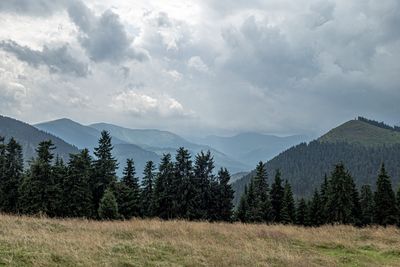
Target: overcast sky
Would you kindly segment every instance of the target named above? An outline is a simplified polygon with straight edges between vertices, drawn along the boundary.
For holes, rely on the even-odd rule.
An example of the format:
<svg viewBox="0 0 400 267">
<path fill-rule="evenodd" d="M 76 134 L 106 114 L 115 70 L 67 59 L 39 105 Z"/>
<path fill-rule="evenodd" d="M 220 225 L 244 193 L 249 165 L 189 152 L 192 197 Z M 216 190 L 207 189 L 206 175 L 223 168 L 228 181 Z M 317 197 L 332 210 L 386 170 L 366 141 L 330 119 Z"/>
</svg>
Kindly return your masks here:
<svg viewBox="0 0 400 267">
<path fill-rule="evenodd" d="M 109 122 L 135 128 L 156 128 L 170 130 L 179 133 L 200 135 L 237 133 L 247 131 L 286 134 L 304 133 L 318 134 L 347 120 L 360 115 L 394 124 L 400 121 L 400 0 L 339 0 L 335 1 L 281 0 L 241 0 L 163 1 L 141 0 L 136 1 L 106 0 L 8 0 L 0 2 L 0 113 L 32 123 L 65 117 L 84 123 Z"/>
</svg>

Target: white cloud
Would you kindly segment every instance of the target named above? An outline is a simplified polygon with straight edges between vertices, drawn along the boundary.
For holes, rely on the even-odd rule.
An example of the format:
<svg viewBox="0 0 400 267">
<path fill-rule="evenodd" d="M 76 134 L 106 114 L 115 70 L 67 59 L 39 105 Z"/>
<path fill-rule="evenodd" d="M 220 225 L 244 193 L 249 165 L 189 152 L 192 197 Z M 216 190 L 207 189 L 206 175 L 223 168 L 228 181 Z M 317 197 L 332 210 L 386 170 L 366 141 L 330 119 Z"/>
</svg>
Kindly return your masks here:
<svg viewBox="0 0 400 267">
<path fill-rule="evenodd" d="M 209 69 L 208 67 L 199 56 L 194 56 L 189 59 L 187 64 L 188 64 L 189 67 L 194 69 L 200 72 L 208 73 Z"/>
</svg>

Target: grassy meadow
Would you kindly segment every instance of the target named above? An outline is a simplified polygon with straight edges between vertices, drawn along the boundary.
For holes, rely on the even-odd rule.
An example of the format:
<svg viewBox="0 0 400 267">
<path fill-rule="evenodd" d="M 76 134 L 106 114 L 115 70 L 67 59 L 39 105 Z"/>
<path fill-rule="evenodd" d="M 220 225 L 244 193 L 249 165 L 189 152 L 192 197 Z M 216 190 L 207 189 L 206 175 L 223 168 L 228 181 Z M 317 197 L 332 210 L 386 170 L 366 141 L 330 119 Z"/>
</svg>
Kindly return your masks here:
<svg viewBox="0 0 400 267">
<path fill-rule="evenodd" d="M 400 266 L 400 230 L 393 227 L 384 228 L 378 227 L 359 229 L 349 226 L 325 226 L 318 228 L 308 228 L 278 225 L 256 225 L 176 221 L 142 220 L 103 222 L 74 219 L 66 220 L 0 215 L 0 265 L 11 266 Z"/>
</svg>

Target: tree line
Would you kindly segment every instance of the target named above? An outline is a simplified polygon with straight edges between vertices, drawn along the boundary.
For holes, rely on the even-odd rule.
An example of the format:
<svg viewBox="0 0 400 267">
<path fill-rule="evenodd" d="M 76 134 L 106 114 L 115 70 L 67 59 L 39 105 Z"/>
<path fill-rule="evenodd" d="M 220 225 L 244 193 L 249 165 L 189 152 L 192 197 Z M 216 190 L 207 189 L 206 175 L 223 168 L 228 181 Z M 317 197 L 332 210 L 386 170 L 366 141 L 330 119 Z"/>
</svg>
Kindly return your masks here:
<svg viewBox="0 0 400 267">
<path fill-rule="evenodd" d="M 152 161 L 147 162 L 140 183 L 132 159 L 127 159 L 121 179 L 116 176 L 118 165 L 112 154 L 111 136 L 107 131 L 103 131 L 92 157 L 87 149 L 71 155 L 67 164 L 53 153 L 55 147 L 51 141 L 40 142 L 36 150 L 36 157 L 31 160 L 25 170 L 21 146 L 13 137 L 6 143 L 4 138 L 0 136 L 0 212 L 19 214 L 44 214 L 51 217 L 81 217 L 97 219 L 128 219 L 135 217 L 219 221 L 231 221 L 235 220 L 254 223 L 280 223 L 313 226 L 338 223 L 362 226 L 374 224 L 385 225 L 400 224 L 400 188 L 396 196 L 392 188 L 391 181 L 383 164 L 376 182 L 376 189 L 374 193 L 369 185 L 364 185 L 358 190 L 352 177 L 342 163 L 336 165 L 329 177 L 325 176 L 324 181 L 309 199 L 294 200 L 291 183 L 283 180 L 280 170 L 276 171 L 273 183 L 269 187 L 266 166 L 262 161 L 257 165 L 254 176 L 246 187 L 235 210 L 232 203 L 234 193 L 229 182 L 231 174 L 223 167 L 214 175 L 214 161 L 210 152 L 199 152 L 193 160 L 189 152 L 186 148 L 179 148 L 173 160 L 171 154 L 164 154 L 157 169 Z"/>
<path fill-rule="evenodd" d="M 30 161 L 28 167 L 24 170 L 22 148 L 13 137 L 6 144 L 4 138 L 0 137 L 0 211 L 8 213 L 25 214 L 44 214 L 51 217 L 81 217 L 99 219 L 129 219 L 133 217 L 158 217 L 164 219 L 170 219 L 179 218 L 191 220 L 230 221 L 232 217 L 232 207 L 233 191 L 229 183 L 230 173 L 222 167 L 215 176 L 214 171 L 214 161 L 209 151 L 197 154 L 193 163 L 190 153 L 185 148 L 178 148 L 174 162 L 170 154 L 163 155 L 157 171 L 155 164 L 151 161 L 147 161 L 140 184 L 136 171 L 133 159 L 127 159 L 122 178 L 118 179 L 116 175 L 118 165 L 112 153 L 111 135 L 103 130 L 98 145 L 94 150 L 94 159 L 90 154 L 88 150 L 83 148 L 79 154 L 71 154 L 67 164 L 52 152 L 56 148 L 51 141 L 44 141 L 39 143 L 36 152 L 37 156 Z"/>
<path fill-rule="evenodd" d="M 391 225 L 400 225 L 400 187 L 396 196 L 391 184 L 391 180 L 386 171 L 383 163 L 376 181 L 376 189 L 373 193 L 370 185 L 364 185 L 358 190 L 351 175 L 342 163 L 337 164 L 329 177 L 325 175 L 324 180 L 320 187 L 314 190 L 311 198 L 307 200 L 302 197 L 295 203 L 290 183 L 282 179 L 280 170 L 276 171 L 273 182 L 270 189 L 267 180 L 267 175 L 265 164 L 261 162 L 257 166 L 255 175 L 245 189 L 240 199 L 236 213 L 237 219 L 243 222 L 274 223 L 293 224 L 316 227 L 325 224 L 351 224 L 357 226 L 363 226 L 375 224 L 384 226 Z"/>
</svg>

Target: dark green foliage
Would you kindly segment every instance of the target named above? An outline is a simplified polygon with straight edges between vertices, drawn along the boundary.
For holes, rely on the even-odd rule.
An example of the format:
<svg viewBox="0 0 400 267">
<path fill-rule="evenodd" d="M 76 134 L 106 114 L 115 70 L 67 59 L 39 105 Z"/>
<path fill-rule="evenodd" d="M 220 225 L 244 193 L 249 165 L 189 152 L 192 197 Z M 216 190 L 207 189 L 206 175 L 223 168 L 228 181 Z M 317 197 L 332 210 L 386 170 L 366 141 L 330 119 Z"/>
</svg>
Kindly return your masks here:
<svg viewBox="0 0 400 267">
<path fill-rule="evenodd" d="M 222 167 L 218 173 L 218 200 L 216 204 L 218 208 L 218 215 L 216 219 L 222 221 L 231 221 L 232 219 L 233 206 L 232 202 L 234 193 L 232 188 L 230 184 L 229 185 L 230 175 L 226 167 L 224 170 Z"/>
<path fill-rule="evenodd" d="M 254 185 L 255 201 L 254 205 L 255 210 L 259 213 L 259 216 L 256 216 L 258 221 L 268 222 L 271 218 L 271 202 L 269 196 L 269 189 L 267 181 L 267 173 L 266 168 L 264 163 L 260 161 L 256 168 L 256 175 L 254 178 Z"/>
<path fill-rule="evenodd" d="M 19 208 L 23 213 L 30 214 L 43 213 L 51 216 L 53 212 L 51 205 L 54 183 L 52 175 L 52 167 L 51 162 L 53 158 L 52 150 L 54 150 L 54 144 L 50 141 L 42 141 L 37 148 L 37 157 L 31 162 L 30 167 L 22 182 L 20 189 L 20 195 Z"/>
<path fill-rule="evenodd" d="M 140 198 L 141 200 L 142 216 L 147 217 L 149 217 L 153 216 L 153 203 L 154 185 L 155 175 L 154 170 L 155 172 L 155 166 L 153 162 L 149 160 L 146 164 L 143 174 L 141 196 Z"/>
<path fill-rule="evenodd" d="M 283 203 L 284 191 L 284 187 L 283 189 L 282 184 L 281 173 L 279 169 L 276 172 L 274 182 L 271 187 L 271 196 L 272 216 L 272 220 L 277 223 L 281 222 L 281 212 Z"/>
<path fill-rule="evenodd" d="M 236 219 L 242 222 L 246 222 L 249 220 L 248 216 L 249 206 L 247 201 L 248 193 L 247 185 L 246 184 L 244 192 L 241 197 L 236 211 Z"/>
<path fill-rule="evenodd" d="M 118 206 L 119 208 L 119 212 L 123 218 L 128 219 L 142 215 L 141 214 L 140 195 L 140 191 L 138 179 L 135 175 L 135 170 L 134 163 L 132 159 L 128 159 L 126 166 L 123 173 L 124 175 L 121 181 L 115 184 L 115 189 L 114 189 Z"/>
<path fill-rule="evenodd" d="M 0 167 L 1 171 L 0 178 L 0 210 L 6 212 L 13 213 L 17 212 L 17 205 L 19 193 L 18 190 L 21 182 L 23 169 L 23 162 L 22 147 L 16 142 L 14 138 L 10 139 L 7 145 L 3 144 L 4 139 L 0 137 Z"/>
<path fill-rule="evenodd" d="M 317 190 L 315 190 L 312 198 L 309 204 L 308 203 L 308 208 L 306 224 L 307 225 L 315 227 L 322 225 L 323 223 L 322 205 L 320 196 Z"/>
<path fill-rule="evenodd" d="M 173 199 L 175 190 L 171 187 L 176 184 L 173 183 L 174 178 L 174 166 L 171 160 L 171 154 L 164 154 L 161 160 L 159 167 L 159 171 L 156 178 L 153 199 L 153 205 L 154 213 L 158 215 L 161 219 L 168 219 L 173 218 Z"/>
<path fill-rule="evenodd" d="M 306 225 L 307 219 L 308 213 L 307 215 L 308 209 L 306 203 L 307 202 L 303 199 L 305 198 L 301 198 L 298 202 L 296 212 L 296 224 L 299 225 Z"/>
<path fill-rule="evenodd" d="M 91 166 L 92 160 L 87 149 L 83 149 L 80 154 L 71 154 L 68 164 L 68 173 L 63 183 L 64 199 L 64 216 L 71 217 L 92 217 L 96 214 L 93 209 L 93 204 L 92 193 L 89 185 L 92 170 Z"/>
<path fill-rule="evenodd" d="M 285 182 L 284 193 L 281 218 L 282 222 L 283 223 L 287 224 L 291 224 L 295 223 L 296 219 L 296 216 L 295 205 L 292 190 L 290 185 L 287 180 Z"/>
<path fill-rule="evenodd" d="M 196 155 L 195 161 L 194 172 L 193 185 L 197 193 L 196 193 L 193 205 L 194 205 L 193 216 L 194 219 L 202 219 L 204 220 L 209 218 L 212 220 L 217 220 L 218 214 L 218 209 L 217 205 L 218 197 L 218 184 L 215 180 L 213 173 L 214 166 L 214 162 L 210 152 L 205 153 L 202 151 Z"/>
<path fill-rule="evenodd" d="M 325 174 L 323 182 L 321 185 L 320 194 L 322 210 L 322 219 L 325 224 L 327 222 L 329 217 L 328 214 L 328 210 L 327 206 L 329 197 L 329 181 L 327 175 Z"/>
<path fill-rule="evenodd" d="M 372 191 L 370 185 L 363 185 L 361 188 L 360 200 L 361 214 L 361 224 L 364 225 L 369 225 L 373 223 L 374 207 L 374 199 Z"/>
<path fill-rule="evenodd" d="M 98 210 L 99 218 L 103 220 L 113 220 L 118 218 L 119 217 L 118 208 L 117 202 L 113 192 L 109 187 L 104 193 L 103 196 L 100 201 Z"/>
<path fill-rule="evenodd" d="M 60 217 L 65 216 L 65 208 L 64 204 L 69 197 L 65 195 L 65 191 L 63 187 L 64 187 L 65 177 L 67 177 L 68 169 L 65 165 L 62 159 L 57 155 L 54 165 L 52 167 L 52 178 L 53 184 L 48 185 L 48 189 L 51 201 L 49 204 L 49 210 L 52 212 L 48 212 L 48 215 Z"/>
<path fill-rule="evenodd" d="M 397 213 L 398 217 L 397 215 L 397 224 L 400 228 L 400 188 L 399 186 L 396 197 Z"/>
<path fill-rule="evenodd" d="M 98 145 L 94 150 L 94 154 L 97 158 L 94 162 L 93 166 L 94 168 L 93 176 L 91 181 L 92 185 L 92 191 L 95 210 L 98 208 L 98 204 L 106 188 L 112 183 L 116 182 L 116 175 L 117 163 L 116 159 L 112 155 L 112 151 L 113 147 L 111 142 L 111 138 L 110 134 L 106 131 L 102 131 L 101 136 L 99 140 Z"/>
<path fill-rule="evenodd" d="M 395 195 L 391 183 L 390 178 L 387 173 L 384 165 L 382 163 L 380 173 L 377 180 L 376 185 L 376 190 L 374 198 L 375 206 L 374 219 L 375 223 L 386 226 L 387 225 L 397 224 L 397 209 L 395 201 Z"/>
</svg>

